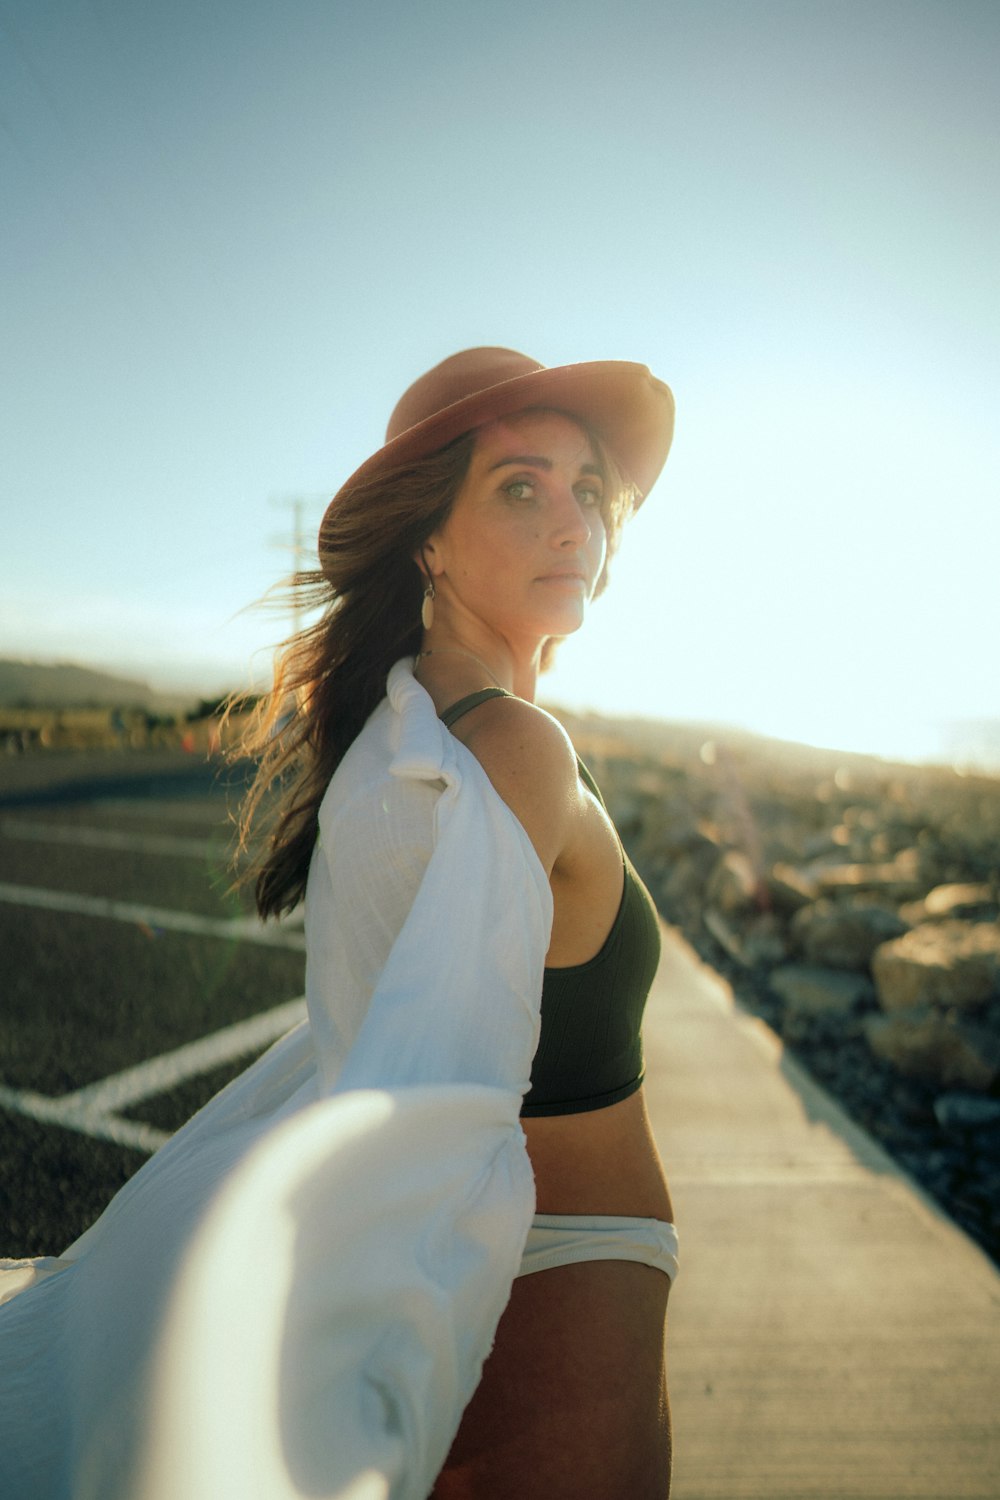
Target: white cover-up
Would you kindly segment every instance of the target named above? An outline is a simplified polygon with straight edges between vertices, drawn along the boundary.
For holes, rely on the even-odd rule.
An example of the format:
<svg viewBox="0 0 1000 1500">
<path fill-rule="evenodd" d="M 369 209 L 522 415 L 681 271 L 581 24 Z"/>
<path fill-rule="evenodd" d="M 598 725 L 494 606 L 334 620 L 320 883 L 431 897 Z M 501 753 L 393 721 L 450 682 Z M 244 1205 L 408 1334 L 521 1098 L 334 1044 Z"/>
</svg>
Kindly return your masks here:
<svg viewBox="0 0 1000 1500">
<path fill-rule="evenodd" d="M 339 767 L 324 800 L 307 898 L 307 1019 L 218 1095 L 139 1170 L 90 1229 L 59 1257 L 0 1269 L 0 1397 L 0 1495 L 27 1500 L 287 1500 L 292 1497 L 425 1500 L 477 1381 L 518 1266 L 535 1203 L 518 1114 L 538 1036 L 541 985 L 552 914 L 549 883 L 527 837 L 472 755 L 445 730 L 406 661 L 390 672 L 387 695 Z"/>
</svg>

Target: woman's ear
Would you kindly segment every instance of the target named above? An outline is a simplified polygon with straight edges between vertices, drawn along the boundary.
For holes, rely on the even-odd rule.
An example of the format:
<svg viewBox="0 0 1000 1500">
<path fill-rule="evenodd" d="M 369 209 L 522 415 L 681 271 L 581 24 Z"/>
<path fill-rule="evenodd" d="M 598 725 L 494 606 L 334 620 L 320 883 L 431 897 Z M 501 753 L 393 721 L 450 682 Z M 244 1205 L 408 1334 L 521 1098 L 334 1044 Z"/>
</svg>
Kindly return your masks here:
<svg viewBox="0 0 1000 1500">
<path fill-rule="evenodd" d="M 432 537 L 422 544 L 414 556 L 414 560 L 423 577 L 430 582 L 443 571 L 443 563 L 440 550 L 436 545 Z"/>
</svg>

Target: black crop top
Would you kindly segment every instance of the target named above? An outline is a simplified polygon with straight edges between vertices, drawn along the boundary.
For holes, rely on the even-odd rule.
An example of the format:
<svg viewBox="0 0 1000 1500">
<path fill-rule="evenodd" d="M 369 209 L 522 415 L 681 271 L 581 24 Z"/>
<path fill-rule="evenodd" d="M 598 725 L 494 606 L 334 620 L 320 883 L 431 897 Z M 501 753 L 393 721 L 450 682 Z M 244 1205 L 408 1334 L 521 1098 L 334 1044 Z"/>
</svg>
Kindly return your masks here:
<svg viewBox="0 0 1000 1500">
<path fill-rule="evenodd" d="M 660 957 L 660 927 L 653 901 L 622 848 L 624 879 L 622 899 L 612 927 L 598 954 L 581 964 L 544 969 L 540 1036 L 531 1071 L 531 1085 L 520 1111 L 524 1117 L 581 1113 L 615 1104 L 638 1090 L 643 1080 L 641 1020 Z M 440 716 L 447 727 L 488 698 L 512 695 L 498 687 L 480 691 L 454 703 Z M 604 806 L 603 797 L 585 765 L 577 758 L 581 779 Z"/>
</svg>

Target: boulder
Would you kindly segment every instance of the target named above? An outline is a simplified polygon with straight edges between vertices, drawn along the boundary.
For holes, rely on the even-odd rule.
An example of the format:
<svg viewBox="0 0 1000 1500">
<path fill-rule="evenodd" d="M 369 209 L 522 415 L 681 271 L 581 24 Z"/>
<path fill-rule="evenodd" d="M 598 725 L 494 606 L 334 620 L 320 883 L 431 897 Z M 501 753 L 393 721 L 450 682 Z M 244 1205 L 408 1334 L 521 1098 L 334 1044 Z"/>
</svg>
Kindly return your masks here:
<svg viewBox="0 0 1000 1500">
<path fill-rule="evenodd" d="M 709 906 L 703 912 L 703 924 L 723 949 L 742 967 L 749 969 L 760 967 L 769 968 L 787 959 L 787 948 L 780 924 L 772 913 L 757 913 L 740 923 Z"/>
<path fill-rule="evenodd" d="M 788 946 L 781 921 L 774 913 L 765 911 L 753 915 L 744 922 L 742 931 L 746 958 L 750 965 L 771 968 L 786 961 L 789 956 Z"/>
<path fill-rule="evenodd" d="M 756 906 L 759 882 L 753 863 L 745 853 L 736 849 L 729 849 L 722 856 L 710 874 L 705 890 L 706 903 L 726 915 L 749 910 Z"/>
<path fill-rule="evenodd" d="M 660 885 L 660 893 L 668 914 L 683 911 L 693 911 L 702 904 L 706 882 L 710 872 L 718 857 L 718 848 L 706 839 L 692 850 L 678 854 L 672 861 Z"/>
<path fill-rule="evenodd" d="M 994 923 L 968 923 L 948 920 L 923 924 L 878 948 L 872 957 L 872 970 L 881 1007 L 888 1012 L 927 1004 L 969 1010 L 985 1005 L 1000 987 L 1000 927 Z"/>
<path fill-rule="evenodd" d="M 790 932 L 792 939 L 808 962 L 835 969 L 867 971 L 874 953 L 881 945 L 904 934 L 908 926 L 893 911 L 876 904 L 839 904 L 827 899 L 819 901 L 799 911 L 792 920 Z"/>
<path fill-rule="evenodd" d="M 838 840 L 834 838 L 831 832 L 825 829 L 806 837 L 802 844 L 802 853 L 805 860 L 818 862 L 833 856 L 837 859 L 843 859 L 843 850 Z"/>
<path fill-rule="evenodd" d="M 689 801 L 684 797 L 670 796 L 647 808 L 643 816 L 640 836 L 644 850 L 651 852 L 662 852 L 670 856 L 691 852 L 708 843 L 717 851 L 717 841 L 710 836 Z"/>
<path fill-rule="evenodd" d="M 766 879 L 766 889 L 773 907 L 779 912 L 793 913 L 815 901 L 818 895 L 818 885 L 813 877 L 789 863 L 779 861 L 773 865 Z"/>
<path fill-rule="evenodd" d="M 926 895 L 925 902 L 928 915 L 936 919 L 949 918 L 969 919 L 975 917 L 985 908 L 992 908 L 983 914 L 987 917 L 995 917 L 998 904 L 996 891 L 987 884 L 951 883 L 935 887 Z"/>
<path fill-rule="evenodd" d="M 926 912 L 925 901 L 922 899 L 903 902 L 896 906 L 900 919 L 912 928 L 920 925 L 928 920 Z"/>
<path fill-rule="evenodd" d="M 891 896 L 893 900 L 901 901 L 916 898 L 926 891 L 926 883 L 921 875 L 918 851 L 905 848 L 890 862 L 874 864 L 851 863 L 830 867 L 817 873 L 818 883 L 823 894 L 870 892 Z"/>
<path fill-rule="evenodd" d="M 926 921 L 937 921 L 950 919 L 981 920 L 996 919 L 1000 913 L 1000 902 L 993 887 L 986 884 L 960 883 L 947 883 L 933 888 L 921 902 L 914 903 L 901 911 L 901 915 L 913 925 Z"/>
<path fill-rule="evenodd" d="M 872 997 L 872 985 L 866 977 L 825 968 L 801 965 L 785 965 L 772 971 L 769 977 L 769 985 L 783 1001 L 786 1009 L 800 1015 L 812 1016 L 849 1013 L 859 1003 Z"/>
<path fill-rule="evenodd" d="M 743 967 L 750 967 L 745 954 L 741 938 L 733 923 L 713 908 L 707 907 L 703 910 L 702 919 L 707 930 L 726 953 Z"/>
<path fill-rule="evenodd" d="M 954 1013 L 946 1014 L 932 1005 L 920 1005 L 888 1015 L 870 1015 L 864 1018 L 863 1029 L 869 1045 L 874 1054 L 892 1065 L 902 1074 L 940 1085 L 986 1092 L 1000 1075 L 1000 1037 Z"/>
</svg>

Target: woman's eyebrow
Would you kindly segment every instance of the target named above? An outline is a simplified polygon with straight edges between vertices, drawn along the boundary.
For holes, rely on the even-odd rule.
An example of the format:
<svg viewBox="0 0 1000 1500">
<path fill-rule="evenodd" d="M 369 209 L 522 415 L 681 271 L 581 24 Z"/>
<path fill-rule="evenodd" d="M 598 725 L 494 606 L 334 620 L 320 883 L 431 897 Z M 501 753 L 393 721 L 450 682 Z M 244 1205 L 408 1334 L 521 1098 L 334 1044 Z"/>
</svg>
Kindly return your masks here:
<svg viewBox="0 0 1000 1500">
<path fill-rule="evenodd" d="M 536 455 L 512 455 L 501 459 L 490 465 L 487 473 L 508 465 L 518 465 L 530 467 L 536 467 L 550 471 L 553 467 L 553 461 L 547 457 Z M 598 465 L 591 463 L 585 463 L 580 466 L 580 473 L 586 475 L 593 475 L 603 479 L 603 472 Z"/>
<path fill-rule="evenodd" d="M 506 465 L 520 465 L 537 467 L 549 470 L 553 467 L 552 461 L 542 456 L 532 455 L 513 455 L 503 458 L 492 464 L 487 472 L 491 472 Z"/>
</svg>

